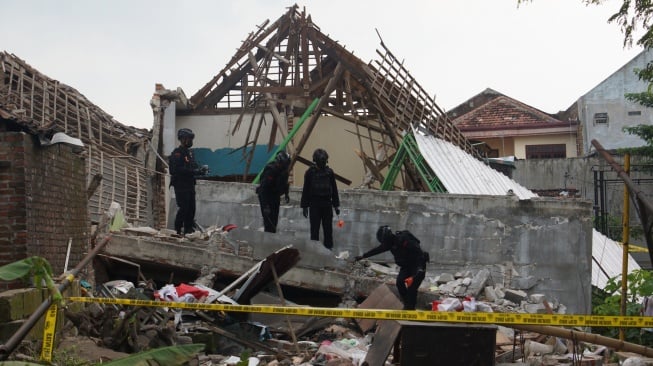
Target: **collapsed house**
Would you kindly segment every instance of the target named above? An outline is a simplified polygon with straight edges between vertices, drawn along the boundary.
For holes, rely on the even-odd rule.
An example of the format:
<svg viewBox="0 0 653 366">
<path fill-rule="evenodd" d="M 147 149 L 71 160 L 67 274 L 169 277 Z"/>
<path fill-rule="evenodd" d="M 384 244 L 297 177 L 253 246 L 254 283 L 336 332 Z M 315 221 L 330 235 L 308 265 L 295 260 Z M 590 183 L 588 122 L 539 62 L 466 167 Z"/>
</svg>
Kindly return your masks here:
<svg viewBox="0 0 653 366">
<path fill-rule="evenodd" d="M 32 135 L 53 133 L 45 128 L 52 120 L 58 131 L 81 140 L 87 150 L 77 160 L 83 168 L 78 170 L 90 187 L 96 173 L 102 174 L 99 189 L 84 189 L 78 200 L 89 199 L 87 217 L 99 223 L 111 202 L 120 203 L 131 226 L 165 227 L 166 218 L 175 213 L 167 190 L 165 157 L 174 147 L 176 130 L 185 126 L 197 131 L 197 157 L 215 173 L 198 184 L 198 222 L 205 227 L 239 226 L 217 243 L 143 236 L 136 229 L 127 234 L 115 232 L 103 258 L 105 282 L 118 275 L 139 281 L 141 275 L 161 283 L 213 276 L 224 285 L 273 252 L 290 244 L 301 252 L 300 261 L 279 280 L 285 289 L 312 290 L 335 305 L 343 301 L 343 295 L 365 298 L 384 280 L 352 276 L 351 263 L 345 259 L 362 253 L 375 244 L 372 235 L 380 224 L 409 229 L 420 238 L 434 260 L 427 270 L 434 276 L 446 272 L 484 273 L 483 283 L 546 294 L 555 304 L 563 302 L 570 313 L 590 312 L 592 229 L 590 202 L 540 198 L 519 185 L 480 167 L 482 157 L 382 42 L 381 59 L 365 63 L 319 30 L 306 13 L 294 5 L 274 23 L 266 22 L 249 35 L 230 62 L 190 99 L 179 89 L 172 91 L 158 86 L 151 101 L 155 117 L 150 141 L 147 132 L 122 127 L 71 89 L 44 77 L 11 56 L 5 54 L 5 101 L 2 118 L 20 130 L 36 122 Z M 291 152 L 293 162 L 292 186 L 299 187 L 313 148 L 324 147 L 331 153 L 330 163 L 339 177 L 342 189 L 344 227 L 335 230 L 336 252 L 327 251 L 320 243 L 308 240 L 308 226 L 298 207 L 299 189 L 291 189 L 291 203 L 282 207 L 279 234 L 261 233 L 260 215 L 252 182 L 269 157 L 281 148 Z M 432 299 L 421 297 L 422 307 Z M 35 81 L 26 76 L 44 78 Z M 388 192 L 397 187 L 404 191 Z"/>
<path fill-rule="evenodd" d="M 57 273 L 64 272 L 66 262 L 76 263 L 89 248 L 91 223 L 98 223 L 112 202 L 119 202 L 130 221 L 144 225 L 154 225 L 158 220 L 149 200 L 152 181 L 143 161 L 150 151 L 148 131 L 126 126 L 119 123 L 73 88 L 44 75 L 13 54 L 2 52 L 0 56 L 0 129 L 3 143 L 0 148 L 2 159 L 1 172 L 5 186 L 0 193 L 4 214 L 0 218 L 2 230 L 0 265 L 34 255 L 42 256 L 48 259 Z M 66 243 L 70 256 L 66 258 Z"/>
</svg>

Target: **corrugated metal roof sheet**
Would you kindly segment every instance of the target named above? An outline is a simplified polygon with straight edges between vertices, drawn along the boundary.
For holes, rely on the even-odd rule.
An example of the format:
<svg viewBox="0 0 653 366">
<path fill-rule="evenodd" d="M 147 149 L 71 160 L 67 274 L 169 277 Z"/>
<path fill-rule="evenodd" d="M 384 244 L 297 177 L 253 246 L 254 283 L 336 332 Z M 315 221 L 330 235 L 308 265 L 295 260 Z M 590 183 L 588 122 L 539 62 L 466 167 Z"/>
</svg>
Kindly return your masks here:
<svg viewBox="0 0 653 366">
<path fill-rule="evenodd" d="M 537 197 L 537 195 L 501 173 L 495 170 L 449 142 L 432 136 L 425 136 L 415 132 L 415 138 L 422 155 L 449 193 L 460 194 L 495 195 L 506 195 L 510 190 L 521 199 L 526 199 Z"/>
<path fill-rule="evenodd" d="M 537 195 L 501 173 L 468 154 L 453 144 L 441 139 L 430 136 L 424 136 L 415 132 L 414 135 L 421 154 L 442 183 L 449 193 L 462 194 L 491 195 L 505 195 L 510 189 L 521 199 L 529 199 L 537 196 Z M 610 239 L 593 229 L 592 248 L 592 285 L 604 288 L 608 279 L 621 274 L 622 268 L 622 248 L 621 244 Z M 628 265 L 628 273 L 641 268 L 629 254 Z"/>
<path fill-rule="evenodd" d="M 604 288 L 607 282 L 608 278 L 614 277 L 621 274 L 622 270 L 622 258 L 623 252 L 621 244 L 612 240 L 594 229 L 593 231 L 592 254 L 593 259 L 592 272 L 592 285 L 596 286 L 600 288 Z M 641 268 L 637 262 L 629 254 L 628 259 L 628 273 Z"/>
</svg>

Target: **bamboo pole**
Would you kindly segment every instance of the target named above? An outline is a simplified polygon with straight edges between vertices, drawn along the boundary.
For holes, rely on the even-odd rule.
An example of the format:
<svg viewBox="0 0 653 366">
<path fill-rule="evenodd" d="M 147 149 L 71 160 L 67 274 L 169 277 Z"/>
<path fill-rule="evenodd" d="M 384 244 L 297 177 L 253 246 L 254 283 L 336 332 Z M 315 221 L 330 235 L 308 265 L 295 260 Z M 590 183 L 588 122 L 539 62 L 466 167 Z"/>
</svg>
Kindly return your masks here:
<svg viewBox="0 0 653 366">
<path fill-rule="evenodd" d="M 626 316 L 627 302 L 627 285 L 629 245 L 629 193 L 628 186 L 624 183 L 624 206 L 622 218 L 622 239 L 623 243 L 622 252 L 622 264 L 621 301 L 620 312 L 621 316 Z M 630 167 L 630 154 L 626 153 L 624 157 L 624 170 L 626 175 L 629 175 Z M 624 342 L 625 339 L 625 329 L 620 327 L 619 334 L 619 339 Z"/>
<path fill-rule="evenodd" d="M 604 336 L 562 328 L 550 326 L 524 325 L 507 325 L 503 324 L 503 326 L 526 331 L 558 337 L 564 338 L 577 341 L 583 341 L 608 347 L 620 351 L 632 352 L 641 355 L 648 357 L 653 357 L 653 348 L 648 347 Z"/>
<path fill-rule="evenodd" d="M 6 360 L 10 354 L 14 351 L 24 338 L 48 309 L 52 303 L 52 298 L 50 295 L 30 316 L 6 343 L 0 346 L 0 360 Z M 59 292 L 61 292 L 68 288 L 74 279 L 74 276 L 78 274 L 106 245 L 110 240 L 112 236 L 107 236 L 90 252 L 86 255 L 78 265 L 72 270 L 67 275 L 58 288 Z"/>
</svg>

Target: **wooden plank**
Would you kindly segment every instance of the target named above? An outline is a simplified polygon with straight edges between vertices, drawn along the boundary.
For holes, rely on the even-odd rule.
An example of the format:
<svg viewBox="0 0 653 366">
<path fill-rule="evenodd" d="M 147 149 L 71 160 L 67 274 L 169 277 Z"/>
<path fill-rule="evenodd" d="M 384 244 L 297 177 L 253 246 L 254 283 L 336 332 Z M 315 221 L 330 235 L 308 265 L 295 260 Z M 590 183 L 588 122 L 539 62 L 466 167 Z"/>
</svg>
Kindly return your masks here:
<svg viewBox="0 0 653 366">
<path fill-rule="evenodd" d="M 402 309 L 403 305 L 387 285 L 383 284 L 372 291 L 368 296 L 358 307 L 362 309 Z M 363 332 L 367 332 L 374 328 L 377 323 L 377 319 L 356 319 L 356 321 Z"/>
<path fill-rule="evenodd" d="M 385 362 L 389 355 L 391 350 L 396 346 L 396 341 L 401 329 L 399 322 L 392 320 L 383 320 L 385 321 L 380 321 L 374 336 L 374 340 L 369 348 L 362 365 L 367 366 L 384 366 Z"/>
</svg>

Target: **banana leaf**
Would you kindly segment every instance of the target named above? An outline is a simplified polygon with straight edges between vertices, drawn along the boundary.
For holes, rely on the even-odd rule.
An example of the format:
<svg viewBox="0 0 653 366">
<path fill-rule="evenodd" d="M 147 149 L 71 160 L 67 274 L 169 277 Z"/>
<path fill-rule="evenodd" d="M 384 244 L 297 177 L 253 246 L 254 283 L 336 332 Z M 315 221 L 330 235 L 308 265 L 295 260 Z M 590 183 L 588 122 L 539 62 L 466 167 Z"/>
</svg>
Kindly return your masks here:
<svg viewBox="0 0 653 366">
<path fill-rule="evenodd" d="M 48 261 L 44 258 L 37 256 L 33 256 L 28 258 L 0 266 L 0 280 L 9 281 L 32 276 L 35 285 L 40 288 L 42 280 L 44 281 L 52 296 L 54 301 L 60 304 L 62 301 L 62 297 L 53 280 L 52 268 Z"/>
<path fill-rule="evenodd" d="M 32 273 L 32 263 L 27 259 L 14 262 L 1 266 L 0 267 L 0 279 L 7 281 L 9 281 L 25 277 Z"/>
<path fill-rule="evenodd" d="M 104 363 L 102 364 L 105 366 L 145 366 L 160 365 L 171 366 L 182 365 L 194 357 L 194 356 L 205 348 L 205 344 L 190 344 L 186 345 L 179 345 L 154 349 L 139 353 L 120 359 Z"/>
</svg>

